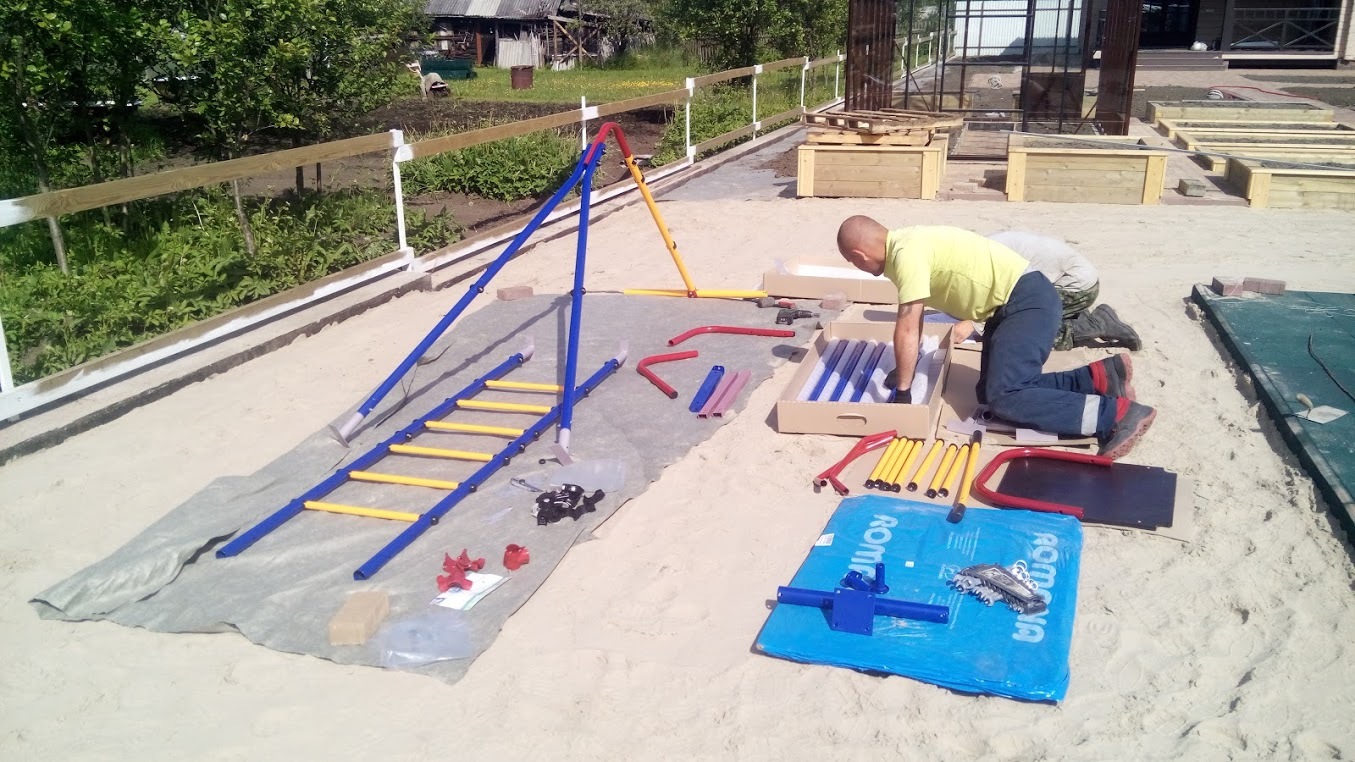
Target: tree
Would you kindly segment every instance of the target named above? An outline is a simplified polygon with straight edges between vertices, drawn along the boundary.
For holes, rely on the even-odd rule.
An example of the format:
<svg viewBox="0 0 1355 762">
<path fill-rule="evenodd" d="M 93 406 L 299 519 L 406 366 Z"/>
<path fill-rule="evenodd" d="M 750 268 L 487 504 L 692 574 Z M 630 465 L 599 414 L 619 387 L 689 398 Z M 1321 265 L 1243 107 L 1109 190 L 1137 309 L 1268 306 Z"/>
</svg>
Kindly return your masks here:
<svg viewBox="0 0 1355 762">
<path fill-rule="evenodd" d="M 665 11 L 666 20 L 685 38 L 708 41 L 716 46 L 718 66 L 741 67 L 756 63 L 764 47 L 782 55 L 800 55 L 821 51 L 845 36 L 846 16 L 845 0 L 671 0 Z"/>
<path fill-rule="evenodd" d="M 614 55 L 623 56 L 640 37 L 648 32 L 652 27 L 651 4 L 641 0 L 593 0 L 590 9 L 604 16 L 600 22 L 601 32 L 604 38 L 611 43 Z"/>
</svg>

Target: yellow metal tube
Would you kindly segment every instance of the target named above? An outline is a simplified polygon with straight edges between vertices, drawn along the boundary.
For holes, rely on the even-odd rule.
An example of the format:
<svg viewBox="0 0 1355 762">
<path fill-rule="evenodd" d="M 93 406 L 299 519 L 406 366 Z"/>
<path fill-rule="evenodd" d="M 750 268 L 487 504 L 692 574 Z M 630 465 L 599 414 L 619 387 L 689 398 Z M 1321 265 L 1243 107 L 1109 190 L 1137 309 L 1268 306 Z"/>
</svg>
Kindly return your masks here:
<svg viewBox="0 0 1355 762">
<path fill-rule="evenodd" d="M 416 446 L 399 444 L 390 446 L 390 452 L 398 454 L 414 455 L 483 462 L 488 462 L 493 459 L 493 455 L 488 453 Z"/>
<path fill-rule="evenodd" d="M 970 445 L 969 456 L 965 465 L 958 493 L 957 504 L 962 506 L 968 501 L 980 452 L 980 442 L 975 442 Z"/>
<path fill-rule="evenodd" d="M 952 444 L 948 444 L 941 462 L 936 472 L 925 493 L 928 498 L 932 498 L 936 496 L 958 452 L 956 445 Z"/>
<path fill-rule="evenodd" d="M 912 454 L 920 444 L 914 440 L 906 440 L 903 451 L 896 461 L 893 467 L 885 476 L 883 480 L 887 489 L 894 491 L 894 488 L 897 484 L 901 474 Z"/>
<path fill-rule="evenodd" d="M 883 489 L 887 483 L 887 478 L 894 468 L 902 459 L 906 452 L 910 440 L 900 438 L 895 440 L 897 444 L 892 455 L 886 463 L 881 473 L 880 477 L 876 480 L 875 487 Z"/>
<path fill-rule="evenodd" d="M 425 424 L 426 428 L 439 431 L 488 434 L 514 437 L 521 436 L 525 430 L 516 428 L 436 421 L 430 421 Z"/>
<path fill-rule="evenodd" d="M 896 438 L 890 441 L 865 483 L 867 487 L 873 487 L 878 480 L 886 465 L 897 448 L 900 440 Z"/>
<path fill-rule="evenodd" d="M 492 389 L 553 392 L 562 392 L 564 387 L 554 384 L 492 380 L 485 383 L 486 387 Z"/>
<path fill-rule="evenodd" d="M 678 251 L 677 245 L 672 237 L 638 166 L 630 156 L 625 156 L 624 160 L 626 165 L 637 185 L 663 239 L 666 247 L 678 269 L 686 290 L 684 296 L 697 290 Z"/>
<path fill-rule="evenodd" d="M 890 483 L 896 487 L 901 487 L 905 475 L 910 472 L 913 466 L 921 455 L 925 443 L 921 440 L 916 440 L 913 447 L 909 452 L 904 462 L 897 472 L 891 478 Z"/>
<path fill-rule="evenodd" d="M 951 465 L 949 470 L 941 487 L 938 491 L 938 495 L 942 497 L 948 496 L 951 492 L 956 480 L 959 476 L 961 470 L 967 463 L 970 447 L 968 444 L 961 446 L 954 461 Z"/>
<path fill-rule="evenodd" d="M 943 448 L 943 444 L 939 439 L 934 441 L 930 449 L 919 468 L 907 485 L 908 491 L 918 491 L 920 480 L 929 470 L 940 454 Z"/>
<path fill-rule="evenodd" d="M 306 509 L 325 512 L 408 522 L 418 521 L 419 514 L 378 509 L 315 501 L 307 501 L 303 504 Z"/>
<path fill-rule="evenodd" d="M 551 408 L 547 406 L 525 404 L 469 400 L 461 400 L 457 402 L 458 408 L 504 412 L 514 412 L 544 414 L 549 413 Z"/>
<path fill-rule="evenodd" d="M 357 481 L 426 487 L 447 490 L 454 490 L 459 486 L 459 482 L 364 471 L 353 471 L 349 473 L 349 478 Z"/>
</svg>

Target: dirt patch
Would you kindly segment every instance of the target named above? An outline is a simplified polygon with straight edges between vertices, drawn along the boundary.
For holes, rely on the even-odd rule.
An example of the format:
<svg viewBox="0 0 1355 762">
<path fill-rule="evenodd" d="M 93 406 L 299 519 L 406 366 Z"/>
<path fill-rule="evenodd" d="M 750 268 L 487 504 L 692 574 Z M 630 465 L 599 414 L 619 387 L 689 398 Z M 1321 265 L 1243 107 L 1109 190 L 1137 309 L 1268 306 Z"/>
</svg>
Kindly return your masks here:
<svg viewBox="0 0 1355 762">
<path fill-rule="evenodd" d="M 1248 80 L 1263 82 L 1292 83 L 1337 84 L 1355 85 L 1355 77 L 1333 73 L 1329 75 L 1261 75 L 1248 74 L 1244 75 Z"/>
<path fill-rule="evenodd" d="M 1336 163 L 1313 161 L 1306 161 L 1300 162 L 1305 166 L 1299 167 L 1294 166 L 1295 163 L 1275 161 L 1262 161 L 1259 165 L 1265 168 L 1278 169 L 1311 169 L 1315 173 L 1321 173 L 1322 169 L 1316 169 L 1316 167 L 1320 167 L 1332 170 L 1348 171 L 1355 171 L 1355 164 L 1349 163 Z"/>
<path fill-rule="evenodd" d="M 1112 150 L 1120 151 L 1129 150 L 1142 150 L 1131 147 L 1135 140 L 1126 136 L 1122 141 L 1127 145 L 1111 145 L 1101 144 L 1103 141 L 1086 141 L 1025 136 L 1024 140 L 1027 148 L 1044 149 L 1059 149 L 1083 151 Z"/>
<path fill-rule="evenodd" d="M 1325 87 L 1288 87 L 1285 91 L 1300 97 L 1316 99 L 1333 106 L 1344 108 L 1355 108 L 1355 88 Z"/>
<path fill-rule="evenodd" d="M 755 167 L 759 169 L 774 171 L 777 177 L 798 177 L 798 145 L 778 154 L 771 159 Z"/>
<path fill-rule="evenodd" d="M 1185 100 L 1200 100 L 1207 97 L 1208 90 L 1204 88 L 1169 86 L 1147 87 L 1142 93 L 1136 93 L 1133 99 L 1131 110 L 1132 116 L 1144 121 L 1148 120 L 1148 102 L 1171 102 Z"/>
</svg>

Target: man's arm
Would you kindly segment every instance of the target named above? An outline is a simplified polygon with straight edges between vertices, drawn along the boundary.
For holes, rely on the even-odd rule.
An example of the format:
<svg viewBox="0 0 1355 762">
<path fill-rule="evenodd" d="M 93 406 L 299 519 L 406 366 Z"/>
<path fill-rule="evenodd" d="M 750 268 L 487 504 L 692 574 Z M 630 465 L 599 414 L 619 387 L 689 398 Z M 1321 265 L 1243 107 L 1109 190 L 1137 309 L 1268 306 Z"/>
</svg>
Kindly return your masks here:
<svg viewBox="0 0 1355 762">
<path fill-rule="evenodd" d="M 916 368 L 924 309 L 922 299 L 899 305 L 893 339 L 896 367 L 895 387 L 903 396 L 903 401 L 907 402 L 911 401 L 909 394 Z M 896 393 L 895 400 L 900 397 Z"/>
</svg>

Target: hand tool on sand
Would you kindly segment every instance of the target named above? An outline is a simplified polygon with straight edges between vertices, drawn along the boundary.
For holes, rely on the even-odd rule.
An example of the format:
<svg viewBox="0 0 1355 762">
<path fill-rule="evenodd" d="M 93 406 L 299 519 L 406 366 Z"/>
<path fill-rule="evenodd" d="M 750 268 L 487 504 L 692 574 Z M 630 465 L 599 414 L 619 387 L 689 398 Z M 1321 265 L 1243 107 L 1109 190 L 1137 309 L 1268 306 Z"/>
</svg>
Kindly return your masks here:
<svg viewBox="0 0 1355 762">
<path fill-rule="evenodd" d="M 873 634 L 873 621 L 875 616 L 889 616 L 945 624 L 949 622 L 949 608 L 945 606 L 884 598 L 871 591 L 855 589 L 844 584 L 831 591 L 820 591 L 782 586 L 777 589 L 777 604 L 809 606 L 825 609 L 829 612 L 829 627 L 835 631 L 869 636 Z M 876 564 L 876 577 L 879 582 L 868 587 L 882 586 L 883 564 Z"/>
<path fill-rule="evenodd" d="M 796 319 L 814 318 L 819 316 L 818 313 L 814 313 L 807 310 L 799 309 L 781 309 L 778 312 L 775 322 L 780 325 L 792 325 Z"/>
</svg>

